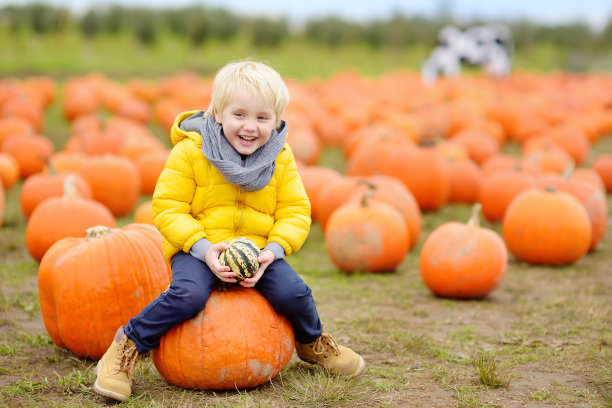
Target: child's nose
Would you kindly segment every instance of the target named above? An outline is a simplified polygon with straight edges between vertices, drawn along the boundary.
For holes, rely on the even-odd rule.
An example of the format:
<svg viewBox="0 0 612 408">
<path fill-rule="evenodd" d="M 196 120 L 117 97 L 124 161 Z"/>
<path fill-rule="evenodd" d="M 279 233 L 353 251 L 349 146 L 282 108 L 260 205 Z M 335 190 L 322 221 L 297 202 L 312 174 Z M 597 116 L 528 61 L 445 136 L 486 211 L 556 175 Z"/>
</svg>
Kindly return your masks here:
<svg viewBox="0 0 612 408">
<path fill-rule="evenodd" d="M 245 121 L 244 128 L 248 130 L 256 130 L 257 126 L 256 125 L 256 120 L 254 119 L 249 118 Z"/>
</svg>

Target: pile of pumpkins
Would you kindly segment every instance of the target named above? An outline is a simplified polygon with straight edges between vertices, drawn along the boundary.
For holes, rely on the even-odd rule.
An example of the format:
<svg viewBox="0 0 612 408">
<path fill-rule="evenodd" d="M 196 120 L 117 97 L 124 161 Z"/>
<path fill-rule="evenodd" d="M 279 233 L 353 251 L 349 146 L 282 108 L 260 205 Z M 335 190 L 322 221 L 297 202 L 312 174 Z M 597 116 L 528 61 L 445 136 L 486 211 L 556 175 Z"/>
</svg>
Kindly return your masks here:
<svg viewBox="0 0 612 408">
<path fill-rule="evenodd" d="M 607 222 L 606 194 L 612 192 L 612 154 L 596 155 L 592 145 L 612 133 L 612 79 L 601 75 L 515 74 L 501 81 L 479 76 L 445 79 L 426 86 L 415 72 L 395 72 L 369 79 L 347 70 L 325 80 L 287 81 L 293 99 L 284 117 L 290 125 L 289 141 L 312 206 L 312 219 L 321 226 L 329 259 L 342 271 L 375 273 L 396 270 L 410 252 L 420 247 L 419 265 L 424 284 L 436 295 L 453 298 L 482 298 L 498 287 L 506 271 L 509 255 L 531 264 L 570 265 L 598 247 L 605 235 Z M 38 261 L 41 311 L 52 341 L 82 357 L 101 358 L 118 328 L 170 285 L 171 270 L 161 251 L 161 236 L 152 224 L 150 196 L 169 153 L 169 140 L 162 141 L 150 130 L 153 124 L 167 133 L 178 112 L 206 107 L 212 79 L 185 72 L 157 81 L 134 78 L 122 84 L 99 73 L 66 79 L 62 85 L 47 76 L 0 80 L 0 226 L 4 218 L 5 192 L 20 185 L 20 206 L 27 223 L 24 243 L 31 256 Z M 196 320 L 197 333 L 175 330 L 153 355 L 156 366 L 168 381 L 179 386 L 214 389 L 247 388 L 263 384 L 284 369 L 293 351 L 293 329 L 256 291 L 238 288 L 214 294 Z M 449 203 L 473 206 L 470 220 L 449 220 L 423 237 L 423 213 L 437 211 Z M 60 150 L 44 134 L 44 112 L 57 102 L 70 132 Z M 236 353 L 237 346 L 194 359 L 194 351 L 214 346 L 205 343 L 212 330 L 215 337 L 225 332 L 223 344 L 251 343 L 253 352 Z M 241 334 L 226 325 L 236 319 L 235 310 L 257 311 L 262 321 Z M 324 148 L 342 152 L 344 168 L 318 166 Z M 133 223 L 118 228 L 117 218 L 133 217 Z M 491 227 L 500 225 L 501 236 Z"/>
</svg>

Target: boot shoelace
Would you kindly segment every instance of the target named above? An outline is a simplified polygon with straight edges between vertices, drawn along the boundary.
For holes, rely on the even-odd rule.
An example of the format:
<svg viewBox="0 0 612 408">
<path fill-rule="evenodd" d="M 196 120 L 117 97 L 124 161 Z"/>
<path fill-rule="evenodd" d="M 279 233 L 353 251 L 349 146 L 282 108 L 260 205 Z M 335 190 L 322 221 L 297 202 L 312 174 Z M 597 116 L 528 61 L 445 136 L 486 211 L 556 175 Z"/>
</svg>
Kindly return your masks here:
<svg viewBox="0 0 612 408">
<path fill-rule="evenodd" d="M 123 338 L 119 346 L 119 357 L 118 359 L 119 367 L 118 371 L 126 372 L 127 375 L 130 380 L 132 379 L 135 367 L 140 358 L 136 345 L 131 342 L 128 342 L 127 338 Z"/>
<path fill-rule="evenodd" d="M 336 356 L 340 355 L 340 351 L 337 343 L 332 336 L 327 333 L 323 332 L 317 339 L 313 345 L 313 353 L 316 355 L 320 355 L 324 353 L 328 349 L 332 351 Z"/>
</svg>

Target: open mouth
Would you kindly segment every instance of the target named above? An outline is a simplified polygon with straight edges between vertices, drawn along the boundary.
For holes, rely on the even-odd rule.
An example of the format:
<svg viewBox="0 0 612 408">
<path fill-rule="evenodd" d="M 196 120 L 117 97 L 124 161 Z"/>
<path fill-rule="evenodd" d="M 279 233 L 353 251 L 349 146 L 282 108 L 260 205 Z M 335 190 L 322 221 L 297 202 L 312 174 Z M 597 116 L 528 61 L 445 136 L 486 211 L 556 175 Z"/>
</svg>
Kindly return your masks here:
<svg viewBox="0 0 612 408">
<path fill-rule="evenodd" d="M 250 137 L 239 135 L 238 136 L 242 144 L 247 144 L 249 145 L 253 143 L 256 139 L 256 137 Z"/>
</svg>

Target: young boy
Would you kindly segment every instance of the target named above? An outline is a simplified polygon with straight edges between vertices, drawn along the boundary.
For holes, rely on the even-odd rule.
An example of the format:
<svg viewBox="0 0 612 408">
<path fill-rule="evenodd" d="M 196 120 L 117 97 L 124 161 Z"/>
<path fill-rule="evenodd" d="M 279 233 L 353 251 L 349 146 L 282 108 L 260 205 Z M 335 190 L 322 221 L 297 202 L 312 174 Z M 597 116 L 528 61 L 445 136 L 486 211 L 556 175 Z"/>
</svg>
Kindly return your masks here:
<svg viewBox="0 0 612 408">
<path fill-rule="evenodd" d="M 204 307 L 218 280 L 235 284 L 234 272 L 219 263 L 219 254 L 230 246 L 226 243 L 237 236 L 251 238 L 262 250 L 258 259 L 259 269 L 253 276 L 237 283 L 245 287 L 253 287 L 263 294 L 276 311 L 286 316 L 294 328 L 297 354 L 302 360 L 323 366 L 333 374 L 350 376 L 359 374 L 365 367 L 364 360 L 352 350 L 337 344 L 333 338 L 323 330 L 310 289 L 283 258 L 299 249 L 307 237 L 310 226 L 310 204 L 299 176 L 293 154 L 285 141 L 289 126 L 281 118 L 289 99 L 287 87 L 278 73 L 265 64 L 251 61 L 229 63 L 219 70 L 213 82 L 213 95 L 208 111 L 184 112 L 178 116 L 171 130 L 171 139 L 174 146 L 157 183 L 153 198 L 154 223 L 162 234 L 164 254 L 171 261 L 172 281 L 169 288 L 118 331 L 113 342 L 96 367 L 97 377 L 93 390 L 99 394 L 125 402 L 130 396 L 134 368 L 141 354 L 158 347 L 160 338 L 172 327 L 197 315 Z"/>
</svg>

